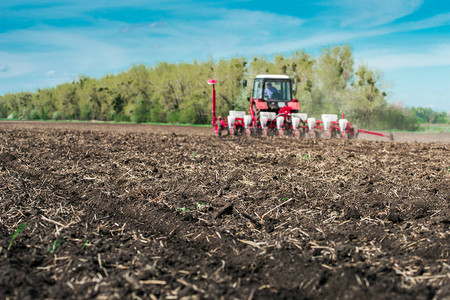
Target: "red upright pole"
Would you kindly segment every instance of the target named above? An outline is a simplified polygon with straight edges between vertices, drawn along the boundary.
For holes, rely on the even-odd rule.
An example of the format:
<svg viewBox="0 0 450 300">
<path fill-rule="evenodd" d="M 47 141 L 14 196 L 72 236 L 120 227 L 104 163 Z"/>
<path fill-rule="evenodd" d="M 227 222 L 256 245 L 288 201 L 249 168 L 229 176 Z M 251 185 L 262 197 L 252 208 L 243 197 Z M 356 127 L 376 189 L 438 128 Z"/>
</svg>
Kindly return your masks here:
<svg viewBox="0 0 450 300">
<path fill-rule="evenodd" d="M 212 94 L 212 112 L 213 116 L 212 125 L 215 126 L 216 122 L 216 107 L 215 90 L 215 84 L 213 84 L 212 87 L 213 87 Z"/>
<path fill-rule="evenodd" d="M 216 124 L 216 110 L 215 87 L 216 80 L 212 79 L 210 79 L 209 81 L 208 79 L 208 84 L 212 85 L 213 90 L 212 91 L 212 112 L 213 116 L 212 125 L 215 126 Z"/>
</svg>

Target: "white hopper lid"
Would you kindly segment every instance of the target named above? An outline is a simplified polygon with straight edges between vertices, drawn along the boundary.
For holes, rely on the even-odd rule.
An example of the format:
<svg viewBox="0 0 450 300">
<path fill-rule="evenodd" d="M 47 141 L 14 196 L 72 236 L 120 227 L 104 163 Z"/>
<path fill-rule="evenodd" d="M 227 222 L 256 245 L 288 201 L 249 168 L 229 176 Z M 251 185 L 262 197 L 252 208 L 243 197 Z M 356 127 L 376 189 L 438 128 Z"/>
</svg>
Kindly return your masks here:
<svg viewBox="0 0 450 300">
<path fill-rule="evenodd" d="M 338 115 L 336 114 L 322 114 L 322 120 L 329 119 L 330 121 L 334 121 L 334 122 L 338 121 Z"/>
<path fill-rule="evenodd" d="M 306 113 L 294 113 L 290 114 L 294 117 L 297 117 L 304 121 L 306 121 L 308 117 L 308 114 Z"/>
<path fill-rule="evenodd" d="M 245 116 L 245 111 L 231 111 L 230 110 L 229 115 L 235 118 L 244 118 Z"/>
</svg>

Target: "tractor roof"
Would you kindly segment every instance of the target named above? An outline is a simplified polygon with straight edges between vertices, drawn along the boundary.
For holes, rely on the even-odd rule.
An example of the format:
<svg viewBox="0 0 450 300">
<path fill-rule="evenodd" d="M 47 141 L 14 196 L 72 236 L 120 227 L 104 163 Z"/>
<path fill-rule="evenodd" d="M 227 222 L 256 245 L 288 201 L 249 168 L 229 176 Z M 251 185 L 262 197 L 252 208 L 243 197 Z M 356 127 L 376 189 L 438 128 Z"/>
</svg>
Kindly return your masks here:
<svg viewBox="0 0 450 300">
<path fill-rule="evenodd" d="M 256 79 L 289 79 L 290 77 L 286 75 L 281 75 L 265 74 L 261 74 L 256 76 Z"/>
</svg>

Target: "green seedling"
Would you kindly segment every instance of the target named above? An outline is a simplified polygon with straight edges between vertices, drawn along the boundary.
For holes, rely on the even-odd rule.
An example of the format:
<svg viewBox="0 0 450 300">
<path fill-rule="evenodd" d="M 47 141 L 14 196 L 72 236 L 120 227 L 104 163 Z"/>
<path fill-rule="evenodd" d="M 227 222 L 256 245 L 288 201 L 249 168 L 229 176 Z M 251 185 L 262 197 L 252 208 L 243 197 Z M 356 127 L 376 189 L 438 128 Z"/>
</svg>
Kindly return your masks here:
<svg viewBox="0 0 450 300">
<path fill-rule="evenodd" d="M 205 203 L 199 202 L 197 202 L 197 212 L 199 209 L 199 205 L 205 205 Z"/>
<path fill-rule="evenodd" d="M 197 151 L 195 151 L 194 155 L 193 153 L 193 158 L 195 158 L 198 152 L 198 149 Z"/>
<path fill-rule="evenodd" d="M 311 154 L 306 154 L 302 156 L 300 160 L 306 160 L 312 162 L 318 160 L 325 160 L 326 158 L 326 154 L 324 154 L 324 156 L 320 159 L 316 157 L 317 158 L 313 158 L 309 155 Z M 320 155 L 317 156 L 320 157 Z"/>
<path fill-rule="evenodd" d="M 290 199 L 284 198 L 281 199 L 277 201 L 280 202 L 281 202 L 289 200 Z"/>
<path fill-rule="evenodd" d="M 301 159 L 301 160 L 314 161 L 313 157 L 312 159 L 310 155 L 311 154 L 306 154 L 302 156 Z"/>
<path fill-rule="evenodd" d="M 88 239 L 82 246 L 81 248 L 84 249 L 87 245 L 89 243 Z"/>
<path fill-rule="evenodd" d="M 67 236 L 64 237 L 58 240 L 55 240 L 52 244 L 47 247 L 49 252 L 52 253 L 54 253 L 58 247 L 59 247 L 66 244 L 67 242 Z"/>
<path fill-rule="evenodd" d="M 28 224 L 25 222 L 23 223 L 21 223 L 19 227 L 16 230 L 12 237 L 8 247 L 7 250 L 9 251 L 11 249 L 13 242 L 15 239 L 25 227 Z"/>
<path fill-rule="evenodd" d="M 180 213 L 182 211 L 183 212 L 187 210 L 192 211 L 192 209 L 188 207 L 183 207 L 185 208 L 179 208 Z"/>
</svg>

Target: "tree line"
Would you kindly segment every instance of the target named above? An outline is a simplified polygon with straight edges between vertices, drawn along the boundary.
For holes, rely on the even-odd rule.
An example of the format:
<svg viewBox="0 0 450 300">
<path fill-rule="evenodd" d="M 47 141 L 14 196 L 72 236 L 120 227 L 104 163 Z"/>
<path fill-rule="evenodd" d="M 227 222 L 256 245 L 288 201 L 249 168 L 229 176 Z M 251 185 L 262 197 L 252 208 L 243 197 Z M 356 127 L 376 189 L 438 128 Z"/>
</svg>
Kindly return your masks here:
<svg viewBox="0 0 450 300">
<path fill-rule="evenodd" d="M 323 49 L 317 57 L 302 51 L 297 51 L 289 56 L 280 54 L 271 59 L 264 57 L 256 57 L 249 59 L 238 57 L 216 61 L 211 59 L 203 62 L 181 63 L 177 64 L 162 62 L 154 66 L 136 65 L 117 75 L 111 74 L 99 79 L 83 76 L 70 83 L 64 83 L 52 88 L 40 89 L 36 92 L 24 92 L 0 95 L 0 118 L 38 120 L 94 120 L 124 122 L 151 122 L 205 124 L 211 123 L 211 87 L 205 83 L 210 78 L 216 79 L 217 110 L 219 115 L 227 116 L 229 110 L 248 110 L 247 98 L 251 92 L 251 84 L 245 88 L 241 85 L 244 79 L 251 81 L 258 74 L 287 74 L 293 79 L 294 95 L 301 103 L 301 111 L 317 118 L 323 113 L 344 113 L 351 122 L 365 128 L 414 130 L 418 128 L 418 124 L 434 113 L 423 108 L 407 109 L 400 105 L 389 103 L 380 73 L 370 69 L 363 65 L 356 68 L 350 46 L 336 46 Z M 442 115 L 433 118 L 442 122 Z"/>
</svg>

